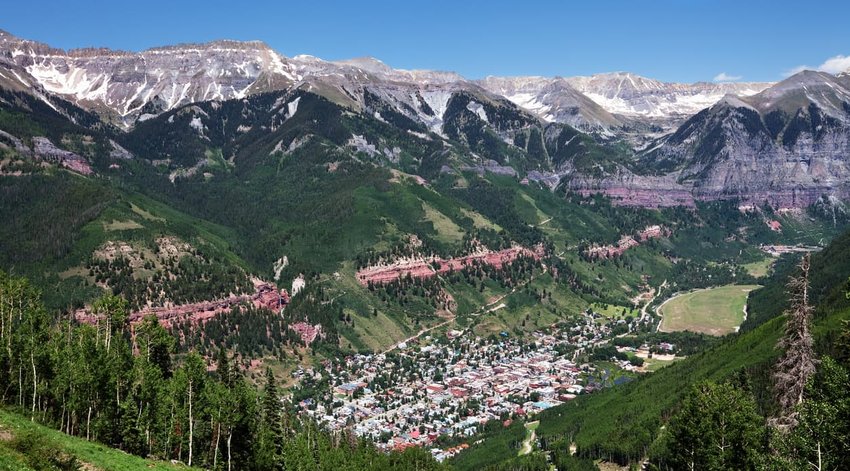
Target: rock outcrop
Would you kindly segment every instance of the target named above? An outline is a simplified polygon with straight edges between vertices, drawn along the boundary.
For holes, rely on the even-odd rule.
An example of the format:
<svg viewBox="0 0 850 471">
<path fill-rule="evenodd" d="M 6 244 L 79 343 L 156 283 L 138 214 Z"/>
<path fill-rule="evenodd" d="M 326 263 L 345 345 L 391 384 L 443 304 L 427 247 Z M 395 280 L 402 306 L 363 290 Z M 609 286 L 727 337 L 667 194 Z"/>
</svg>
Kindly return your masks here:
<svg viewBox="0 0 850 471">
<path fill-rule="evenodd" d="M 479 263 L 499 268 L 521 257 L 529 257 L 538 259 L 543 256 L 542 247 L 532 250 L 527 248 L 515 246 L 504 250 L 494 251 L 483 249 L 467 256 L 445 259 L 438 257 L 419 257 L 404 259 L 391 263 L 368 267 L 359 270 L 356 275 L 358 282 L 362 285 L 388 283 L 409 276 L 413 278 L 429 278 L 437 275 L 461 270 Z"/>
<path fill-rule="evenodd" d="M 169 327 L 176 323 L 188 321 L 194 324 L 202 324 L 217 314 L 228 311 L 241 305 L 250 305 L 275 311 L 279 310 L 286 306 L 290 301 L 289 295 L 285 289 L 278 290 L 275 285 L 265 282 L 255 281 L 255 292 L 251 294 L 235 295 L 219 300 L 205 301 L 180 305 L 146 308 L 130 313 L 129 320 L 131 324 L 137 323 L 149 315 L 154 315 L 164 327 Z M 95 324 L 99 322 L 99 316 L 93 313 L 90 308 L 86 307 L 75 312 L 75 319 L 80 323 Z"/>
</svg>

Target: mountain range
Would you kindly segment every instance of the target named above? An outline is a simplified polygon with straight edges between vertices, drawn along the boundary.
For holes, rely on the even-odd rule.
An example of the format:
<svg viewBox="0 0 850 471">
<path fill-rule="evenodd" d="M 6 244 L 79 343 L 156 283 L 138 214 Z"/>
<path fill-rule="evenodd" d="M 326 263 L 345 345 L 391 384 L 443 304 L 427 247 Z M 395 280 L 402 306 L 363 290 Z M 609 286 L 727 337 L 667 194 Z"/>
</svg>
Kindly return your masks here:
<svg viewBox="0 0 850 471">
<path fill-rule="evenodd" d="M 394 69 L 371 57 L 331 62 L 308 56 L 285 57 L 261 42 L 220 41 L 155 48 L 139 52 L 92 49 L 62 50 L 0 32 L 0 84 L 3 88 L 32 94 L 53 108 L 56 97 L 92 113 L 126 133 L 155 118 L 202 103 L 218 103 L 275 93 L 287 95 L 271 103 L 275 115 L 287 119 L 297 111 L 299 93 L 316 95 L 344 109 L 382 121 L 418 139 L 443 141 L 447 150 L 471 166 L 494 169 L 493 162 L 548 185 L 586 194 L 605 193 L 621 204 L 645 206 L 692 205 L 701 200 L 738 199 L 745 204 L 769 203 L 778 207 L 804 207 L 825 197 L 843 200 L 849 196 L 850 75 L 804 71 L 778 83 L 666 83 L 627 73 L 600 74 L 587 77 L 491 77 L 472 81 L 450 72 Z M 393 161 L 392 152 L 383 152 L 384 144 L 352 136 L 344 140 L 359 149 L 373 149 Z M 195 113 L 187 123 L 205 138 L 210 125 L 203 113 Z M 290 149 L 305 136 L 276 141 L 276 149 Z M 252 125 L 245 123 L 223 139 L 231 140 Z M 187 162 L 170 170 L 179 174 L 199 162 Z M 265 128 L 272 132 L 280 123 L 272 122 Z"/>
</svg>

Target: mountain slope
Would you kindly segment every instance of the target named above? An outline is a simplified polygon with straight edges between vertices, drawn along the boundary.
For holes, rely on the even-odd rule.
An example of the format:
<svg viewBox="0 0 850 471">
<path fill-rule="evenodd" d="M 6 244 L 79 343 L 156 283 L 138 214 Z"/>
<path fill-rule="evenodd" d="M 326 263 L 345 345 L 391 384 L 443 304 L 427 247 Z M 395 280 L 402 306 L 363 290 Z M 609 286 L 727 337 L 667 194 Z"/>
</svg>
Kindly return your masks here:
<svg viewBox="0 0 850 471">
<path fill-rule="evenodd" d="M 6 410 L 0 410 L 0 467 L 12 471 L 26 471 L 52 465 L 53 454 L 57 453 L 59 459 L 68 461 L 69 457 L 75 457 L 77 465 L 90 469 L 152 470 L 157 471 L 197 469 L 180 464 L 175 464 L 164 461 L 146 460 L 127 453 L 79 438 L 70 436 L 33 422 L 29 419 Z M 16 443 L 20 444 L 24 451 L 13 448 Z"/>
<path fill-rule="evenodd" d="M 850 152 L 850 90 L 847 79 L 820 72 L 804 71 L 757 94 L 742 98 L 729 95 L 716 104 L 692 116 L 672 134 L 659 140 L 649 149 L 638 154 L 635 174 L 626 171 L 593 181 L 573 178 L 569 187 L 582 191 L 600 191 L 623 197 L 625 203 L 641 199 L 630 194 L 646 193 L 647 189 L 660 190 L 654 204 L 697 200 L 738 199 L 745 204 L 761 204 L 766 201 L 775 207 L 806 207 L 824 198 L 846 200 L 850 195 L 850 164 L 846 157 Z"/>
<path fill-rule="evenodd" d="M 753 392 L 762 408 L 769 412 L 771 406 L 769 368 L 779 353 L 775 346 L 783 331 L 783 320 L 780 316 L 784 305 L 759 294 L 763 292 L 771 294 L 770 298 L 784 295 L 784 286 L 793 267 L 789 264 L 787 269 L 776 273 L 764 288 L 752 292 L 749 307 L 763 324 L 745 333 L 729 337 L 719 346 L 677 362 L 627 384 L 576 398 L 565 405 L 549 409 L 539 414 L 540 424 L 536 431 L 545 451 L 565 454 L 574 446 L 578 456 L 615 462 L 624 465 L 641 461 L 647 455 L 661 428 L 674 412 L 689 387 L 702 381 L 732 381 Z M 835 256 L 850 251 L 850 233 L 845 233 L 822 252 L 812 257 L 812 291 L 819 294 L 812 299 L 817 305 L 814 317 L 813 335 L 820 354 L 833 354 L 835 338 L 842 328 L 841 322 L 850 320 L 850 303 L 845 295 L 850 268 L 841 257 Z M 460 469 L 471 469 L 469 463 L 477 466 L 509 460 L 517 454 L 515 448 L 495 449 L 486 443 L 472 447 L 455 460 Z M 507 430 L 487 440 L 498 443 L 514 432 Z"/>
</svg>

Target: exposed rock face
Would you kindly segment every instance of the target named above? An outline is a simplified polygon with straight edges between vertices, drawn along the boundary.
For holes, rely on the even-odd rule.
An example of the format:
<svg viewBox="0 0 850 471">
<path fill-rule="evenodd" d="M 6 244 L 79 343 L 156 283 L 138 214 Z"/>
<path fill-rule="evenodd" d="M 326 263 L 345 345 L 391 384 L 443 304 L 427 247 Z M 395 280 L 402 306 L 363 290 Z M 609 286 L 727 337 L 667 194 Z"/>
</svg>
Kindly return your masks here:
<svg viewBox="0 0 850 471">
<path fill-rule="evenodd" d="M 0 61 L 13 65 L 27 72 L 29 81 L 40 84 L 44 90 L 61 96 L 86 108 L 117 115 L 125 124 L 146 113 L 157 113 L 191 102 L 242 97 L 249 93 L 283 88 L 296 80 L 295 70 L 284 58 L 260 42 L 221 41 L 197 45 L 190 44 L 151 49 L 138 53 L 102 49 L 60 50 L 32 41 L 23 40 L 5 33 L 0 33 Z"/>
<path fill-rule="evenodd" d="M 0 147 L 10 148 L 22 155 L 27 156 L 31 155 L 31 151 L 21 140 L 10 134 L 4 131 L 0 130 Z"/>
<path fill-rule="evenodd" d="M 318 338 L 324 338 L 324 334 L 321 325 L 315 325 L 304 322 L 299 322 L 289 325 L 289 328 L 298 334 L 302 341 L 306 345 L 310 345 Z"/>
<path fill-rule="evenodd" d="M 568 188 L 585 196 L 597 193 L 602 193 L 612 198 L 613 202 L 620 205 L 652 208 L 682 206 L 693 207 L 695 203 L 695 198 L 690 187 L 677 182 L 674 175 L 666 176 L 647 176 L 637 175 L 621 168 L 618 174 L 598 179 L 580 176 L 566 178 Z"/>
<path fill-rule="evenodd" d="M 475 166 L 462 167 L 462 170 L 468 171 L 472 171 L 480 175 L 484 175 L 486 173 L 491 173 L 499 175 L 503 175 L 516 176 L 516 171 L 513 167 L 500 165 L 496 162 L 491 160 L 486 160 L 483 164 Z"/>
<path fill-rule="evenodd" d="M 824 195 L 846 200 L 850 195 L 850 80 L 824 73 L 806 71 L 796 75 L 752 97 L 744 98 L 728 96 L 689 119 L 677 131 L 638 156 L 636 167 L 646 173 L 642 176 L 623 168 L 602 178 L 569 177 L 568 188 L 584 193 L 603 192 L 617 198 L 620 203 L 644 206 L 662 206 L 696 200 L 738 199 L 747 204 L 768 203 L 776 207 L 803 207 L 813 204 Z"/>
<path fill-rule="evenodd" d="M 83 157 L 72 152 L 61 149 L 57 147 L 46 137 L 33 137 L 33 152 L 36 157 L 48 161 L 53 162 L 79 173 L 86 175 L 93 173 L 88 161 Z"/>
<path fill-rule="evenodd" d="M 627 250 L 651 239 L 667 237 L 671 234 L 670 230 L 658 225 L 655 225 L 647 227 L 634 236 L 630 235 L 625 235 L 615 245 L 595 246 L 591 247 L 586 250 L 585 254 L 593 259 L 606 259 L 619 257 Z"/>
<path fill-rule="evenodd" d="M 249 304 L 259 308 L 264 308 L 275 311 L 281 309 L 290 302 L 290 298 L 285 289 L 278 291 L 274 284 L 262 282 L 255 282 L 255 293 L 248 295 L 234 295 L 221 300 L 209 301 L 172 306 L 147 308 L 131 313 L 129 317 L 130 323 L 134 324 L 139 322 L 147 316 L 154 315 L 165 327 L 169 327 L 176 323 L 188 321 L 194 323 L 203 323 L 220 313 L 227 312 L 240 305 Z M 75 319 L 79 322 L 91 324 L 96 324 L 100 319 L 87 308 L 75 311 Z"/>
<path fill-rule="evenodd" d="M 364 268 L 357 272 L 357 280 L 362 285 L 388 283 L 409 276 L 416 278 L 428 278 L 441 274 L 459 270 L 477 263 L 483 263 L 495 267 L 501 267 L 504 263 L 509 263 L 520 257 L 530 257 L 538 259 L 542 256 L 542 249 L 531 250 L 523 247 L 513 247 L 496 252 L 483 250 L 463 257 L 444 259 L 438 257 L 405 259 L 393 263 Z"/>
</svg>

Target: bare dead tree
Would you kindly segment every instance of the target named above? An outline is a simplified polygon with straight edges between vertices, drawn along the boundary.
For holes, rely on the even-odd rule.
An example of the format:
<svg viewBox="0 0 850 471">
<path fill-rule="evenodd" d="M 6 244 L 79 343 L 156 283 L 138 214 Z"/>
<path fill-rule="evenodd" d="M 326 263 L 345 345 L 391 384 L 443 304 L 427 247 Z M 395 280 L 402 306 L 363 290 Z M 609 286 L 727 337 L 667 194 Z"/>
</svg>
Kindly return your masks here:
<svg viewBox="0 0 850 471">
<path fill-rule="evenodd" d="M 773 376 L 775 394 L 779 408 L 778 415 L 769 422 L 780 431 L 787 432 L 797 424 L 797 416 L 796 407 L 802 402 L 805 386 L 808 380 L 815 371 L 817 362 L 814 352 L 810 326 L 813 309 L 809 301 L 810 289 L 809 277 L 810 267 L 810 257 L 807 253 L 798 265 L 799 273 L 792 277 L 786 285 L 790 307 L 785 313 L 786 321 L 785 331 L 776 347 L 785 351 L 775 366 Z"/>
</svg>

